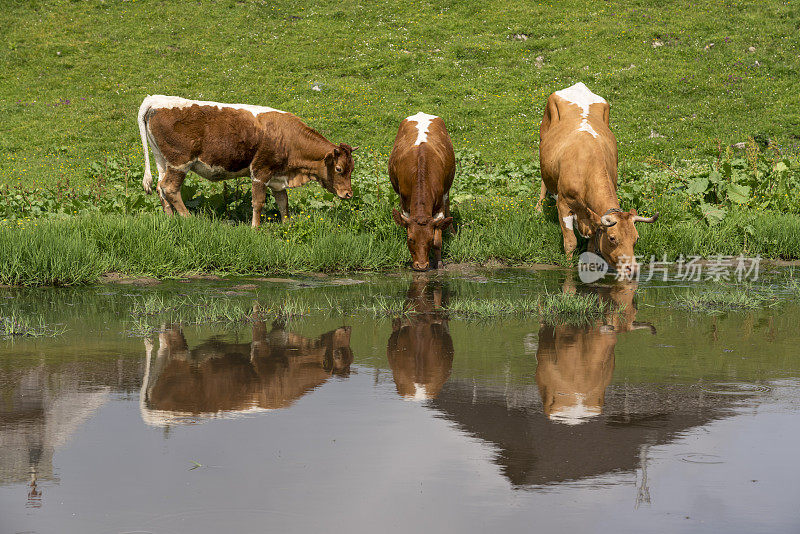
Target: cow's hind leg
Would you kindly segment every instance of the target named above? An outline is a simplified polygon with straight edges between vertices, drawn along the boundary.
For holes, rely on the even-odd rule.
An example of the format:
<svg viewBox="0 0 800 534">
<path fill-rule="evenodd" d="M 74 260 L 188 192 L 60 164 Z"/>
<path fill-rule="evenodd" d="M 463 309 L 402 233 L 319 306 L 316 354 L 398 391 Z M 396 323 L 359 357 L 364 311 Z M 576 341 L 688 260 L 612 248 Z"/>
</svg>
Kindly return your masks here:
<svg viewBox="0 0 800 534">
<path fill-rule="evenodd" d="M 538 202 L 536 206 L 536 210 L 539 212 L 542 212 L 544 199 L 547 193 L 547 189 L 544 181 L 542 178 L 540 194 Z"/>
<path fill-rule="evenodd" d="M 575 215 L 566 203 L 560 199 L 557 202 L 557 208 L 559 217 L 559 221 L 563 235 L 564 251 L 567 257 L 571 258 L 574 251 L 577 246 L 577 239 L 574 232 Z"/>
<path fill-rule="evenodd" d="M 261 223 L 261 214 L 266 198 L 266 191 L 267 187 L 265 182 L 257 178 L 252 178 L 252 219 L 251 224 L 253 228 L 259 227 Z"/>
<path fill-rule="evenodd" d="M 157 188 L 165 213 L 172 214 L 176 211 L 182 216 L 190 216 L 189 212 L 182 200 L 180 192 L 182 184 L 187 173 L 172 167 L 167 167 L 166 171 L 159 181 Z"/>
</svg>

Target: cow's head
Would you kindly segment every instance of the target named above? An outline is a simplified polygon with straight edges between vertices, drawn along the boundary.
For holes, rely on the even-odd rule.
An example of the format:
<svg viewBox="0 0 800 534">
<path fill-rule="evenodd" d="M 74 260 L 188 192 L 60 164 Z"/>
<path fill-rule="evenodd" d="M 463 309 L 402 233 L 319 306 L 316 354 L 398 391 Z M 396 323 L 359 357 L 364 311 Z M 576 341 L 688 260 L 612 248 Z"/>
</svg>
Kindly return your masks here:
<svg viewBox="0 0 800 534">
<path fill-rule="evenodd" d="M 392 214 L 397 225 L 407 228 L 407 245 L 412 257 L 412 269 L 419 271 L 428 270 L 430 249 L 434 246 L 441 247 L 442 231 L 452 223 L 452 217 L 446 217 L 441 212 L 435 217 L 412 217 L 406 213 L 402 213 L 395 209 Z"/>
<path fill-rule="evenodd" d="M 637 274 L 639 266 L 635 259 L 634 246 L 640 237 L 634 223 L 640 222 L 651 223 L 656 221 L 659 215 L 658 213 L 651 217 L 640 216 L 635 209 L 625 212 L 621 210 L 613 209 L 601 216 L 589 210 L 595 233 L 590 245 L 591 251 L 599 254 L 612 266 L 629 278 L 633 277 Z"/>
<path fill-rule="evenodd" d="M 320 183 L 327 190 L 335 194 L 340 198 L 345 199 L 350 199 L 353 195 L 351 184 L 351 176 L 354 166 L 352 152 L 358 148 L 342 143 L 327 153 L 324 159 L 325 167 L 324 176 L 320 176 Z"/>
</svg>

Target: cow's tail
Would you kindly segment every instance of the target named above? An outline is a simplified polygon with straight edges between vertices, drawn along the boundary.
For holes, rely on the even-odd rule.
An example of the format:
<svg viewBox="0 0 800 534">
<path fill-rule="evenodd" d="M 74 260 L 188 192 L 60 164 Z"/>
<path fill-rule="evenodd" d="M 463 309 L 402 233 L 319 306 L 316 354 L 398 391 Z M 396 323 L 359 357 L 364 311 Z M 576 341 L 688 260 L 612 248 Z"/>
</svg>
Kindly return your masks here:
<svg viewBox="0 0 800 534">
<path fill-rule="evenodd" d="M 147 115 L 151 108 L 150 96 L 149 96 L 144 99 L 139 109 L 138 116 L 138 125 L 141 137 L 144 153 L 145 166 L 143 179 L 142 183 L 144 191 L 148 194 L 152 194 L 152 188 L 153 180 L 151 171 L 148 142 L 147 139 Z"/>
</svg>

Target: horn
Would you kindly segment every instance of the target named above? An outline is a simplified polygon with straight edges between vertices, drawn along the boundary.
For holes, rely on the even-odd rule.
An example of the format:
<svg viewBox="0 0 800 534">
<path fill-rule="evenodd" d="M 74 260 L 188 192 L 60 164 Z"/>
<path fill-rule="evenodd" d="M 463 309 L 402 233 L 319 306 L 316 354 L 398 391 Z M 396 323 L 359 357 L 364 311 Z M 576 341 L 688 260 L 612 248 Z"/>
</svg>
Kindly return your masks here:
<svg viewBox="0 0 800 534">
<path fill-rule="evenodd" d="M 603 215 L 600 220 L 601 220 L 601 224 L 606 227 L 611 227 L 618 223 L 615 221 L 609 216 L 611 215 Z"/>
<path fill-rule="evenodd" d="M 436 221 L 438 221 L 444 218 L 444 214 L 443 212 L 439 212 L 434 218 L 433 220 Z"/>
<path fill-rule="evenodd" d="M 658 218 L 659 216 L 659 212 L 657 212 L 651 217 L 642 217 L 644 216 L 635 215 L 632 219 L 634 223 L 638 222 L 651 223 L 655 222 Z"/>
</svg>

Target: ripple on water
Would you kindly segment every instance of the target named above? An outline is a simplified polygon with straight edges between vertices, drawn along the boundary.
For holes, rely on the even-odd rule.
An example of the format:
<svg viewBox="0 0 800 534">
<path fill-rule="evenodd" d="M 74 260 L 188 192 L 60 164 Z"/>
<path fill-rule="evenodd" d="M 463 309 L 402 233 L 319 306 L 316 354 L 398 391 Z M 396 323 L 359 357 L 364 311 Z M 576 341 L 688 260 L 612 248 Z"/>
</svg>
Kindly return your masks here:
<svg viewBox="0 0 800 534">
<path fill-rule="evenodd" d="M 701 389 L 704 393 L 718 395 L 729 395 L 740 396 L 755 395 L 771 391 L 771 387 L 762 384 L 742 383 L 715 383 Z"/>
<path fill-rule="evenodd" d="M 678 455 L 677 456 L 678 459 L 684 462 L 702 464 L 720 464 L 724 462 L 720 456 L 711 454 L 699 453 L 687 453 Z"/>
</svg>

